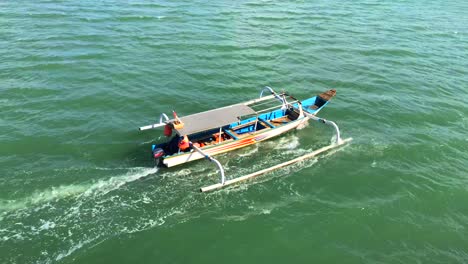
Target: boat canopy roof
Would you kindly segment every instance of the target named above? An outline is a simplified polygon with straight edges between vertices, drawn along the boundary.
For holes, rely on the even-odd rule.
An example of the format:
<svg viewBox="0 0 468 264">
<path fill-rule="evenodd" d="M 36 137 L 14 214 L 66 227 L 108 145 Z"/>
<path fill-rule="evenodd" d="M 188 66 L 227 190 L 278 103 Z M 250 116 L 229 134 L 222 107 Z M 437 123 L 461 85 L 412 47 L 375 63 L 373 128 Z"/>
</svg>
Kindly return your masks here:
<svg viewBox="0 0 468 264">
<path fill-rule="evenodd" d="M 253 114 L 257 113 L 253 109 L 248 106 L 244 104 L 237 104 L 229 106 L 182 117 L 179 118 L 184 124 L 183 129 L 174 129 L 180 136 L 188 135 L 208 130 L 221 127 L 239 121 L 239 117 Z"/>
</svg>

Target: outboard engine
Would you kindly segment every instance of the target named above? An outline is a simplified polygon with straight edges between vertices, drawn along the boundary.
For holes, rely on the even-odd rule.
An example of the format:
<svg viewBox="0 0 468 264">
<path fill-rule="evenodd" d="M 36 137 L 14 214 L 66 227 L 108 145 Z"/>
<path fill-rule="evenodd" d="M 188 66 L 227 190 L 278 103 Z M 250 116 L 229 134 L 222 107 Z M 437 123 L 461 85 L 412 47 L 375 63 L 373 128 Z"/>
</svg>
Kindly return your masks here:
<svg viewBox="0 0 468 264">
<path fill-rule="evenodd" d="M 153 145 L 152 156 L 154 158 L 155 166 L 158 167 L 164 166 L 162 162 L 162 158 L 165 154 L 164 150 L 161 148 L 157 148 L 154 146 Z"/>
<path fill-rule="evenodd" d="M 161 148 L 155 148 L 154 150 L 153 148 L 152 154 L 154 159 L 158 159 L 164 156 L 165 154 L 164 150 Z"/>
</svg>

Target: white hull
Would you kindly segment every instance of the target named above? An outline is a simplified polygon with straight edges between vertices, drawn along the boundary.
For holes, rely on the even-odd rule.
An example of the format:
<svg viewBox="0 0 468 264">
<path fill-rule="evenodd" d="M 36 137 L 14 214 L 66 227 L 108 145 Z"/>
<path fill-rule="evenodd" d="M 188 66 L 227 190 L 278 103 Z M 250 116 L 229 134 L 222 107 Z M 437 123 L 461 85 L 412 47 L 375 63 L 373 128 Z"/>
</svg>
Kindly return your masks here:
<svg viewBox="0 0 468 264">
<path fill-rule="evenodd" d="M 211 156 L 227 152 L 244 147 L 255 144 L 255 143 L 269 139 L 285 133 L 291 130 L 304 127 L 309 118 L 307 117 L 300 118 L 296 120 L 278 127 L 267 129 L 254 133 L 249 136 L 215 146 L 209 146 L 201 149 L 207 154 Z M 191 150 L 190 152 L 179 154 L 164 158 L 163 163 L 166 167 L 171 167 L 175 166 L 192 161 L 204 158 L 204 156 L 197 151 Z"/>
</svg>

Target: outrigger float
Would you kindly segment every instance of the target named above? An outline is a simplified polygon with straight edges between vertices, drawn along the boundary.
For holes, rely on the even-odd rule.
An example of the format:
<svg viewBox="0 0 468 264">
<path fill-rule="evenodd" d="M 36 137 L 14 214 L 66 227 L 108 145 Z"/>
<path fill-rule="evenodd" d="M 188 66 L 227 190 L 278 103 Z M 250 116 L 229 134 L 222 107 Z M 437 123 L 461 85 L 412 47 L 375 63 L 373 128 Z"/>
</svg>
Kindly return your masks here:
<svg viewBox="0 0 468 264">
<path fill-rule="evenodd" d="M 219 169 L 220 175 L 219 183 L 199 189 L 203 192 L 219 189 L 233 184 L 312 157 L 347 143 L 353 138 L 342 139 L 336 123 L 316 116 L 330 101 L 337 94 L 334 89 L 330 90 L 308 99 L 301 101 L 286 93 L 276 93 L 271 87 L 265 87 L 260 94 L 260 98 L 196 114 L 180 117 L 173 111 L 174 119 L 169 119 L 165 113 L 161 114 L 159 123 L 141 127 L 140 130 L 145 130 L 163 127 L 165 136 L 170 137 L 175 130 L 175 135 L 168 141 L 162 144 L 152 145 L 152 155 L 158 166 L 171 167 L 204 158 L 216 164 Z M 336 134 L 336 139 L 334 143 L 297 158 L 251 174 L 228 180 L 226 179 L 223 167 L 213 156 L 258 143 L 285 133 L 291 130 L 303 128 L 310 119 L 332 126 Z M 264 92 L 269 92 L 271 95 L 263 96 Z"/>
</svg>

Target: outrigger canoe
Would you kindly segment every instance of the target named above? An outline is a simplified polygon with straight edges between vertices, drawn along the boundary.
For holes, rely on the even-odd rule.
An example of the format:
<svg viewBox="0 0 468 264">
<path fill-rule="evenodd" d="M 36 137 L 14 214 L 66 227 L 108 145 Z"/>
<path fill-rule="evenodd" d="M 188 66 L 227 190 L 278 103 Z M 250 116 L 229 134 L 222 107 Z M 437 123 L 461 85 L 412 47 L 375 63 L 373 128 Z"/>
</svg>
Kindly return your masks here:
<svg viewBox="0 0 468 264">
<path fill-rule="evenodd" d="M 141 127 L 140 130 L 144 130 L 163 127 L 165 135 L 172 138 L 166 142 L 152 145 L 152 156 L 158 166 L 170 167 L 205 158 L 213 162 L 218 166 L 221 176 L 220 183 L 200 189 L 206 191 L 220 188 L 239 181 L 259 175 L 272 170 L 272 168 L 231 180 L 226 181 L 223 167 L 213 156 L 238 149 L 264 141 L 280 135 L 292 130 L 304 127 L 310 119 L 315 120 L 333 126 L 336 132 L 336 142 L 316 153 L 313 156 L 350 141 L 352 139 L 341 140 L 339 128 L 334 122 L 323 119 L 316 116 L 330 101 L 336 95 L 336 91 L 333 89 L 301 101 L 285 92 L 277 93 L 270 87 L 265 87 L 260 94 L 260 98 L 212 110 L 186 116 L 180 117 L 173 111 L 174 119 L 169 119 L 166 114 L 161 114 L 159 123 Z M 273 166 L 280 167 L 305 159 L 307 155 L 301 158 Z M 269 96 L 263 96 L 264 92 L 270 92 Z"/>
</svg>

